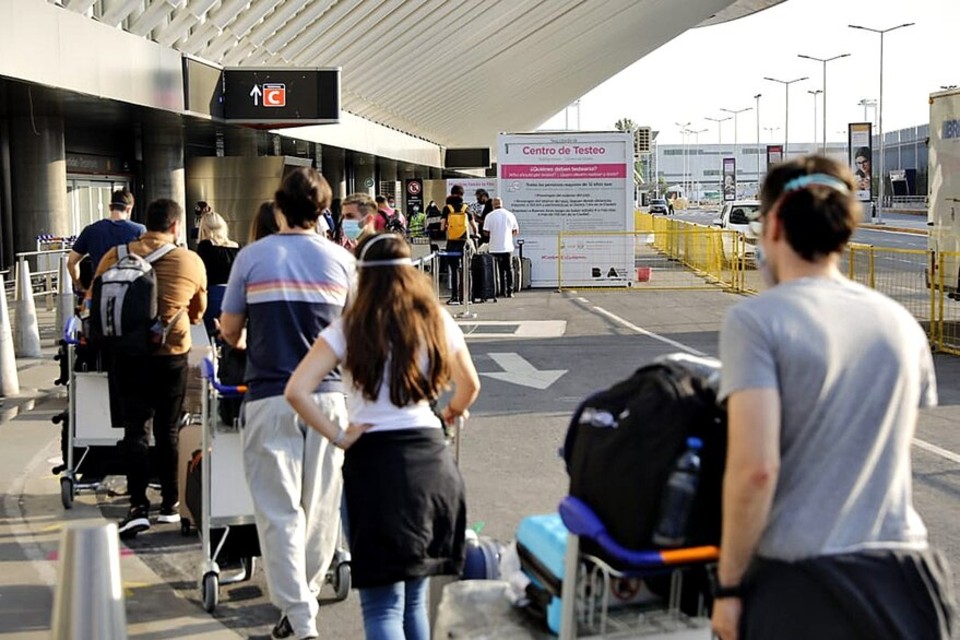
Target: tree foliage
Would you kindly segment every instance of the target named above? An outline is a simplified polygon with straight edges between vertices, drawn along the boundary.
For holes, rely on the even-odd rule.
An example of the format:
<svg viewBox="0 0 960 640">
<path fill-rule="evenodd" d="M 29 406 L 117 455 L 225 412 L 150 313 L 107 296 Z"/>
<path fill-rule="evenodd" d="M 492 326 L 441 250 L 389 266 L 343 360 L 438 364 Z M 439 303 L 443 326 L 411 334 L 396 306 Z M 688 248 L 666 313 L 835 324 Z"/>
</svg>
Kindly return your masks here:
<svg viewBox="0 0 960 640">
<path fill-rule="evenodd" d="M 622 118 L 617 120 L 614 126 L 617 131 L 624 132 L 634 132 L 638 127 L 637 123 L 635 123 L 632 119 L 628 118 Z"/>
</svg>

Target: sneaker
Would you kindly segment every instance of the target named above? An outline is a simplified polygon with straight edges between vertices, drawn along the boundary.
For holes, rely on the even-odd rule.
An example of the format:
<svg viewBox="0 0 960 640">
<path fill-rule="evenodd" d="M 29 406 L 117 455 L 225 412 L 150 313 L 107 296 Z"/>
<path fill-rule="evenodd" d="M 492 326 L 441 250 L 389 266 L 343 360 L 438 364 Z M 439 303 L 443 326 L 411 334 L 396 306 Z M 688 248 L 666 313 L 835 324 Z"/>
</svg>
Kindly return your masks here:
<svg viewBox="0 0 960 640">
<path fill-rule="evenodd" d="M 447 301 L 447 305 L 454 306 L 458 306 L 462 304 L 461 300 L 454 298 L 452 298 Z"/>
<path fill-rule="evenodd" d="M 119 524 L 119 537 L 122 539 L 131 539 L 141 532 L 148 530 L 150 526 L 148 515 L 149 506 L 131 506 L 126 516 Z"/>
<path fill-rule="evenodd" d="M 171 506 L 161 506 L 157 520 L 158 523 L 176 524 L 181 522 L 181 518 L 179 512 L 180 503 L 176 502 Z"/>
<path fill-rule="evenodd" d="M 289 622 L 288 618 L 284 615 L 273 628 L 271 633 L 271 637 L 278 640 L 291 637 L 295 634 Z M 317 636 L 309 635 L 298 640 L 316 640 Z"/>
</svg>

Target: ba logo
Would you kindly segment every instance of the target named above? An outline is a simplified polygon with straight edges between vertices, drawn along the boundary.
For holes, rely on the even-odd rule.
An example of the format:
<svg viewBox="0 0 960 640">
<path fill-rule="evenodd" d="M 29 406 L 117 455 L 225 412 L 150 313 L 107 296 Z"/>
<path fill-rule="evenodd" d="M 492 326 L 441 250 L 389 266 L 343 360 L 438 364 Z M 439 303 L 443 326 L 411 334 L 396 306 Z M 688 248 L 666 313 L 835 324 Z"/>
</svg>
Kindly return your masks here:
<svg viewBox="0 0 960 640">
<path fill-rule="evenodd" d="M 960 120 L 947 120 L 942 123 L 942 136 L 943 140 L 950 139 L 960 138 Z"/>
<path fill-rule="evenodd" d="M 263 106 L 268 107 L 284 107 L 286 103 L 286 93 L 285 84 L 278 83 L 268 84 L 264 83 L 262 88 L 263 90 Z"/>
</svg>

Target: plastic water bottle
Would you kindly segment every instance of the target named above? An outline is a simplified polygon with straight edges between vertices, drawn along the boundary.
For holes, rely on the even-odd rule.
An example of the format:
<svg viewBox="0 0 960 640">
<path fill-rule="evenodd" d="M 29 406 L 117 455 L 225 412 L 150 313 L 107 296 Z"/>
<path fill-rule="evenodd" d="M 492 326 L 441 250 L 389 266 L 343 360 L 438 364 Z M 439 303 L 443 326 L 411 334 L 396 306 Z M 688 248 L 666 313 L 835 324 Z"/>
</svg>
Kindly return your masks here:
<svg viewBox="0 0 960 640">
<path fill-rule="evenodd" d="M 683 545 L 687 538 L 687 528 L 689 518 L 698 487 L 701 462 L 699 453 L 703 445 L 699 438 L 691 437 L 687 439 L 687 449 L 678 459 L 663 490 L 658 520 L 653 537 L 653 542 L 660 547 L 675 547 Z"/>
</svg>

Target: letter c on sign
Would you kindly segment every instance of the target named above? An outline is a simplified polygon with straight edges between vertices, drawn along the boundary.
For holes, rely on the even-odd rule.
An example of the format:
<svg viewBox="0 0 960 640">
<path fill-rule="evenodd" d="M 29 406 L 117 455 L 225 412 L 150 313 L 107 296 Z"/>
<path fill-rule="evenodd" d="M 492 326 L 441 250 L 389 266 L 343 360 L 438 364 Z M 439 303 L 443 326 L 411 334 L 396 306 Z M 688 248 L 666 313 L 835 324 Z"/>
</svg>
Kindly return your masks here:
<svg viewBox="0 0 960 640">
<path fill-rule="evenodd" d="M 281 107 L 285 106 L 285 84 L 263 84 L 263 105 L 266 107 Z"/>
</svg>

